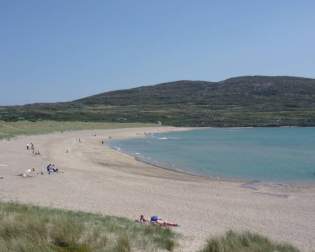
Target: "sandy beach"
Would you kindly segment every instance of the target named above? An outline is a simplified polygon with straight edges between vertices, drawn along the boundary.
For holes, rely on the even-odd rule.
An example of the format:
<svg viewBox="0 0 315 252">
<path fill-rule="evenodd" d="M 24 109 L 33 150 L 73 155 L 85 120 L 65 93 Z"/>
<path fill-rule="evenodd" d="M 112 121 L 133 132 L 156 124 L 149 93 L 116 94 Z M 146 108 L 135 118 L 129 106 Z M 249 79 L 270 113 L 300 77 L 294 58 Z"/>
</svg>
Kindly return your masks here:
<svg viewBox="0 0 315 252">
<path fill-rule="evenodd" d="M 135 219 L 142 213 L 147 216 L 156 215 L 179 224 L 174 230 L 181 234 L 179 251 L 195 251 L 199 249 L 210 235 L 222 234 L 229 229 L 255 231 L 277 241 L 285 241 L 295 245 L 303 251 L 311 251 L 315 249 L 315 186 L 309 185 L 249 184 L 243 182 L 216 180 L 163 169 L 139 162 L 132 157 L 111 149 L 106 143 L 109 136 L 115 139 L 119 138 L 142 137 L 146 133 L 160 132 L 185 129 L 169 127 L 157 127 L 155 128 L 143 128 L 77 131 L 33 136 L 21 136 L 14 139 L 0 141 L 0 201 L 15 201 L 53 207 L 86 211 Z M 62 172 L 51 175 L 47 174 L 26 178 L 17 175 L 33 167 L 38 173 L 50 163 L 54 163 Z M 41 155 L 34 155 L 26 149 L 26 144 L 31 142 L 35 144 L 35 150 L 39 148 Z M 100 144 L 105 139 L 105 145 Z"/>
</svg>

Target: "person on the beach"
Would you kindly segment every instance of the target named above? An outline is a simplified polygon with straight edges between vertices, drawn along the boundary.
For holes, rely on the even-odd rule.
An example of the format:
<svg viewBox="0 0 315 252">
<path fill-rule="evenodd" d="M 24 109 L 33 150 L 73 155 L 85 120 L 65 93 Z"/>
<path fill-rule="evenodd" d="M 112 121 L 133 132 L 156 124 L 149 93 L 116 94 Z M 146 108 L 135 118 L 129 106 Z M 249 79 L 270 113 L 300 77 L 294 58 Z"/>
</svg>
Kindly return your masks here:
<svg viewBox="0 0 315 252">
<path fill-rule="evenodd" d="M 58 169 L 55 165 L 54 163 L 51 167 L 52 167 L 52 171 L 54 172 L 58 172 Z"/>
<path fill-rule="evenodd" d="M 155 224 L 157 224 L 163 226 L 174 226 L 174 227 L 178 226 L 178 224 L 170 222 L 169 222 L 166 220 L 162 220 L 160 217 L 156 216 L 152 216 L 150 220 L 150 223 Z"/>
<path fill-rule="evenodd" d="M 147 223 L 147 219 L 145 218 L 143 214 L 141 214 L 139 219 L 140 223 Z"/>
<path fill-rule="evenodd" d="M 51 171 L 51 168 L 52 164 L 49 164 L 46 168 L 49 175 L 50 175 Z"/>
<path fill-rule="evenodd" d="M 28 150 L 30 149 L 30 145 L 28 143 L 26 146 L 27 151 Z"/>
<path fill-rule="evenodd" d="M 32 154 L 35 154 L 35 150 L 34 145 L 33 143 L 30 143 L 31 151 L 32 149 Z"/>
<path fill-rule="evenodd" d="M 25 172 L 17 175 L 20 175 L 18 176 L 27 177 L 33 177 L 37 175 L 35 168 L 33 168 L 25 170 Z"/>
<path fill-rule="evenodd" d="M 136 219 L 135 221 L 142 224 L 147 224 L 148 222 L 148 221 L 144 216 L 142 213 L 139 218 L 140 219 Z"/>
</svg>

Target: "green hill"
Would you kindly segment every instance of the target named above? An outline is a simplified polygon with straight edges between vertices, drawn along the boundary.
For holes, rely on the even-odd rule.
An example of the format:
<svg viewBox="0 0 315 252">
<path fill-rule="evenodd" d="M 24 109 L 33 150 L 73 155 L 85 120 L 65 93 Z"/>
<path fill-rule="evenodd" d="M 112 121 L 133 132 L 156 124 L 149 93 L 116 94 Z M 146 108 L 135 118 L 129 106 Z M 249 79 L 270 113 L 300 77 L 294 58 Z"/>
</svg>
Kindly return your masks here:
<svg viewBox="0 0 315 252">
<path fill-rule="evenodd" d="M 274 77 L 264 76 L 245 76 L 225 80 L 220 82 L 192 81 L 185 80 L 135 88 L 102 93 L 70 102 L 62 103 L 33 104 L 22 106 L 0 107 L 0 120 L 12 121 L 24 119 L 29 120 L 56 120 L 89 121 L 132 122 L 155 122 L 160 121 L 164 124 L 180 126 L 217 126 L 221 127 L 234 126 L 315 126 L 315 79 L 281 76 Z"/>
</svg>

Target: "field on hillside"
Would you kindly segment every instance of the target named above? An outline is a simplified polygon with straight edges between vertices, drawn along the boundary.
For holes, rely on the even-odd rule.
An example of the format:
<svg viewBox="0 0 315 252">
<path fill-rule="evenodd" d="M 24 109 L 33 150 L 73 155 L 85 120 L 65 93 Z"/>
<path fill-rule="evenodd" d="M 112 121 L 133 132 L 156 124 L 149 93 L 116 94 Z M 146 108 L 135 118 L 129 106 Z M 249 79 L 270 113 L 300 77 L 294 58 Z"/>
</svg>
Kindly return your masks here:
<svg viewBox="0 0 315 252">
<path fill-rule="evenodd" d="M 0 138 L 10 138 L 19 135 L 27 135 L 42 134 L 54 132 L 60 132 L 72 130 L 102 129 L 128 128 L 132 127 L 136 127 L 157 126 L 152 124 L 134 123 L 113 123 L 91 122 L 65 121 L 35 121 L 37 122 L 26 121 L 8 122 L 0 121 Z"/>
<path fill-rule="evenodd" d="M 272 126 L 315 126 L 315 79 L 280 76 L 276 77 L 268 76 L 245 76 L 218 82 L 192 81 L 179 81 L 159 84 L 152 86 L 145 86 L 124 90 L 120 90 L 98 94 L 80 99 L 75 101 L 59 103 L 44 103 L 30 104 L 23 106 L 16 106 L 0 107 L 0 120 L 9 121 L 27 120 L 32 121 L 43 120 L 105 122 L 135 122 L 156 123 L 160 121 L 163 125 L 184 126 L 242 127 L 247 126 L 257 126 L 261 127 Z"/>
<path fill-rule="evenodd" d="M 86 106 L 65 104 L 57 105 L 45 105 L 34 107 L 22 107 L 0 108 L 0 120 L 11 121 L 27 120 L 32 121 L 43 120 L 66 121 L 74 122 L 71 127 L 76 128 L 77 121 L 100 122 L 107 122 L 115 125 L 119 123 L 152 123 L 156 124 L 159 120 L 163 125 L 182 126 L 196 126 L 200 127 L 204 126 L 223 127 L 240 127 L 255 126 L 259 127 L 272 126 L 315 126 L 315 109 L 311 108 L 282 108 L 277 111 L 270 109 L 263 108 L 259 109 L 249 106 L 229 105 L 207 105 L 185 104 L 147 105 L 112 106 L 104 105 L 84 105 Z M 98 124 L 90 123 L 91 127 L 103 127 Z M 84 127 L 88 127 L 89 123 L 83 123 Z"/>
</svg>

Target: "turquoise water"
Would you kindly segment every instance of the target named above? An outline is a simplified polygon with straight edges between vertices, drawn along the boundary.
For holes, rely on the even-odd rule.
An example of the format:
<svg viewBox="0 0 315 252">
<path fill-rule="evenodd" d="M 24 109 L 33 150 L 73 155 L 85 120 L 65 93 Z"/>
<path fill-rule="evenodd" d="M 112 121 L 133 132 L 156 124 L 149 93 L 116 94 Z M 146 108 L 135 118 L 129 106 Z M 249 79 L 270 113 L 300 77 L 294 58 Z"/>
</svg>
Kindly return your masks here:
<svg viewBox="0 0 315 252">
<path fill-rule="evenodd" d="M 206 129 L 181 132 L 175 132 L 151 135 L 145 138 L 133 139 L 111 142 L 112 148 L 118 148 L 122 151 L 138 157 L 146 161 L 166 167 L 174 169 L 181 170 L 194 174 L 236 179 L 267 181 L 315 182 L 315 128 L 212 128 Z"/>
</svg>

